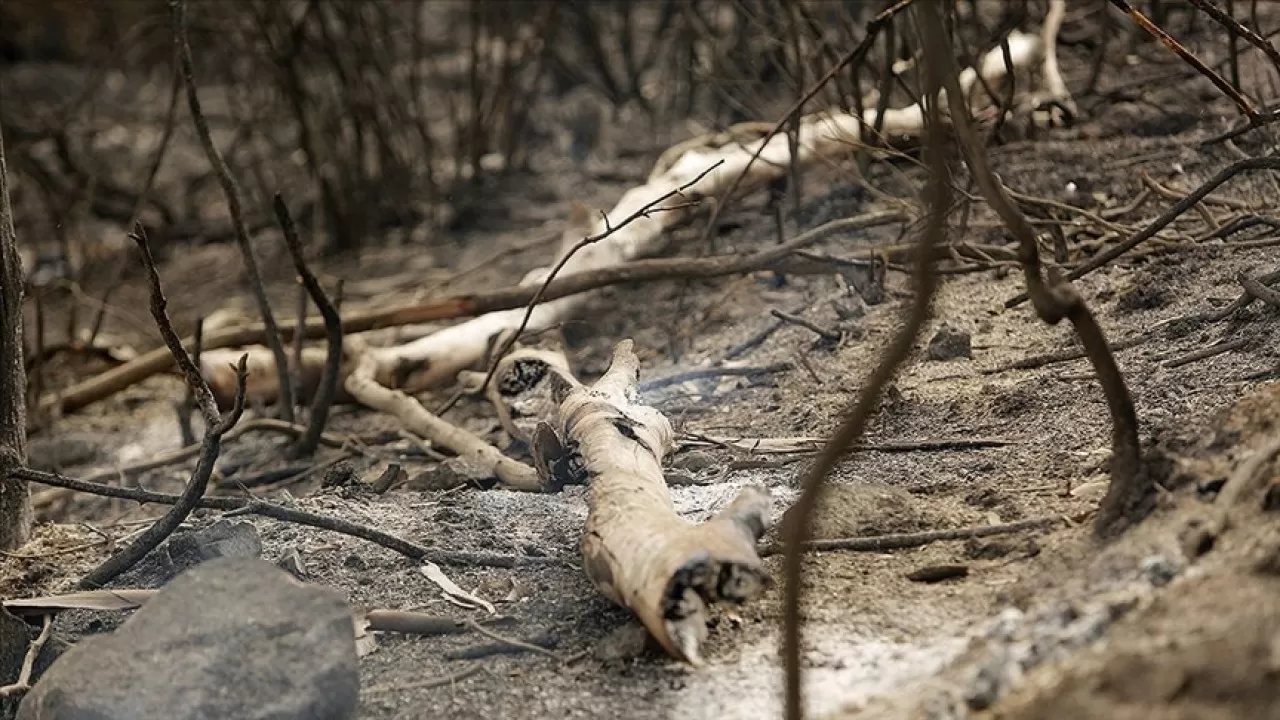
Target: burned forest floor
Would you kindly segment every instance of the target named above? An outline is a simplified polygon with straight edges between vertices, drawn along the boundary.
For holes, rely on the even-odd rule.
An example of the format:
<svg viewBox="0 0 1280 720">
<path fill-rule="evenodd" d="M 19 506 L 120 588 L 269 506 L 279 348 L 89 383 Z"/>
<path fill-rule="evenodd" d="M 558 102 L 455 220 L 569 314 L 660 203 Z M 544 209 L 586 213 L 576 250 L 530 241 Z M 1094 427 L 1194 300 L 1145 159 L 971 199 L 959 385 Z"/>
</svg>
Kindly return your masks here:
<svg viewBox="0 0 1280 720">
<path fill-rule="evenodd" d="M 925 532 L 1049 518 L 1041 529 L 884 552 L 812 551 L 805 561 L 803 653 L 809 712 L 815 717 L 1280 718 L 1280 519 L 1259 509 L 1243 511 L 1224 529 L 1211 522 L 1216 489 L 1277 432 L 1278 310 L 1259 301 L 1219 322 L 1203 318 L 1242 293 L 1238 275 L 1259 276 L 1280 266 L 1274 225 L 1195 242 L 1196 224 L 1272 213 L 1280 184 L 1260 172 L 1230 180 L 1171 232 L 1075 282 L 1108 335 L 1137 405 L 1143 441 L 1163 484 L 1151 516 L 1113 542 L 1095 540 L 1090 520 L 1106 485 L 1111 430 L 1106 404 L 1087 360 L 1045 358 L 1077 348 L 1069 325 L 1047 326 L 1028 307 L 1003 304 L 1024 289 L 1011 257 L 994 256 L 989 267 L 947 273 L 925 336 L 893 383 L 860 449 L 839 463 L 814 530 L 819 538 Z M 327 447 L 311 461 L 285 461 L 282 438 L 246 433 L 223 450 L 215 492 L 290 499 L 298 507 L 358 521 L 437 549 L 544 558 L 518 568 L 442 566 L 452 580 L 508 617 L 500 633 L 549 648 L 559 657 L 475 652 L 492 640 L 470 633 L 429 638 L 386 632 L 360 661 L 362 718 L 760 718 L 781 713 L 780 585 L 749 605 L 717 614 L 702 669 L 679 666 L 645 644 L 634 620 L 595 592 L 582 570 L 578 544 L 587 509 L 584 487 L 539 495 L 452 484 L 439 458 L 383 414 L 344 404 L 330 418 L 329 433 L 360 438 L 367 456 Z M 680 447 L 668 460 L 674 503 L 692 521 L 711 516 L 748 483 L 769 487 L 779 516 L 793 499 L 813 447 L 837 425 L 896 330 L 912 292 L 904 260 L 893 254 L 881 278 L 867 258 L 911 239 L 890 227 L 830 237 L 812 252 L 845 260 L 818 274 L 759 273 L 713 280 L 638 283 L 605 288 L 558 335 L 579 378 L 601 374 L 617 340 L 634 338 L 645 382 L 733 362 L 760 372 L 649 387 L 640 396 L 674 423 Z M 1226 145 L 1201 146 L 1231 115 L 1212 87 L 1153 47 L 1133 79 L 1104 81 L 1075 126 L 991 146 L 993 165 L 1033 218 L 1061 231 L 1064 262 L 1077 262 L 1096 249 L 1084 226 L 1139 228 L 1240 155 L 1267 152 L 1260 132 Z M 527 270 L 552 262 L 554 243 L 572 198 L 604 210 L 647 173 L 653 158 L 638 154 L 613 160 L 605 172 L 553 163 L 484 188 L 487 209 L 458 231 L 391 237 L 382 247 L 316 261 L 321 278 L 346 280 L 345 310 L 390 305 L 416 297 L 516 284 Z M 479 621 L 487 612 L 451 603 L 412 560 L 353 537 L 247 515 L 267 560 L 289 559 L 308 581 L 338 589 L 357 608 L 407 609 Z M 173 407 L 183 394 L 181 379 L 162 375 L 59 419 L 31 438 L 31 461 L 75 477 L 154 457 L 181 444 Z M 40 523 L 31 544 L 0 562 L 0 597 L 61 593 L 163 509 L 35 488 Z M 180 332 L 216 311 L 254 315 L 233 244 L 170 248 L 160 270 Z M 844 166 L 806 173 L 799 208 L 783 199 L 784 235 L 887 206 Z M 102 336 L 123 351 L 158 347 L 142 274 L 135 270 L 117 288 Z M 715 253 L 747 253 L 777 242 L 775 216 L 759 195 L 737 202 L 714 235 Z M 258 250 L 275 307 L 293 308 L 296 290 L 288 257 L 269 231 Z M 954 214 L 949 240 L 958 245 L 1010 247 L 986 207 L 976 201 L 965 218 Z M 908 161 L 870 163 L 867 183 L 915 202 L 925 174 Z M 483 398 L 464 398 L 446 417 L 518 455 Z M 53 631 L 68 642 L 118 626 L 125 614 L 77 611 L 60 614 Z M 108 367 L 108 359 L 62 356 L 44 368 L 46 387 L 55 388 Z M 127 482 L 175 493 L 191 472 L 189 464 L 162 467 Z M 702 217 L 670 235 L 670 255 L 704 255 Z M 392 461 L 405 467 L 407 481 L 380 496 L 362 489 Z M 60 328 L 67 304 L 50 301 L 46 327 Z M 208 527 L 221 513 L 201 510 L 185 529 Z M 775 318 L 772 309 L 801 317 L 823 332 Z M 419 395 L 431 409 L 449 397 L 446 389 Z M 780 580 L 781 556 L 771 556 L 766 567 Z M 1072 84 L 1088 67 L 1068 64 Z M 790 446 L 780 454 L 754 440 Z"/>
</svg>

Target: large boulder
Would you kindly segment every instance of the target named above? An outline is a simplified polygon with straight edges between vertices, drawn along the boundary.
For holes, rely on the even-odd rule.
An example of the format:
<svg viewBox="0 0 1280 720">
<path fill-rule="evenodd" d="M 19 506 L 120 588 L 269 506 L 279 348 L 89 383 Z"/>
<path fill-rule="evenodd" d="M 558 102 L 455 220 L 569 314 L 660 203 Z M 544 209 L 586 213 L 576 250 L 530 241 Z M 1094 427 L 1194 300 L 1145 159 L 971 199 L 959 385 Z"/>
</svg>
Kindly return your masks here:
<svg viewBox="0 0 1280 720">
<path fill-rule="evenodd" d="M 353 621 L 345 599 L 333 590 L 300 583 L 269 562 L 255 558 L 217 558 L 182 573 L 112 634 L 85 639 L 64 654 L 40 679 L 19 706 L 18 720 L 158 720 L 234 718 L 245 720 L 335 720 L 353 717 L 357 709 L 359 683 Z"/>
</svg>

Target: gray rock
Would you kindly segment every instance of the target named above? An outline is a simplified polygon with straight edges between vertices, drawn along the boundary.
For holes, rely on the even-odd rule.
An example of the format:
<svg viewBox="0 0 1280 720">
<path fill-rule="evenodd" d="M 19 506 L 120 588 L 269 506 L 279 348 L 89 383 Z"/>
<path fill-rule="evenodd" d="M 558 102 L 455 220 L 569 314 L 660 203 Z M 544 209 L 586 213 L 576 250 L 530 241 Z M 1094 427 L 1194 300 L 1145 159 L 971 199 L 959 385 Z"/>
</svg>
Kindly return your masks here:
<svg viewBox="0 0 1280 720">
<path fill-rule="evenodd" d="M 17 720 L 154 720 L 178 718 L 197 720 L 221 718 L 337 720 L 356 716 L 359 682 L 353 622 L 347 602 L 334 590 L 299 583 L 264 559 L 220 557 L 181 574 L 112 634 L 81 640 L 52 666 L 20 704 Z"/>
<path fill-rule="evenodd" d="M 405 486 L 406 489 L 424 491 L 440 491 L 449 490 L 464 485 L 472 484 L 484 487 L 494 479 L 493 473 L 459 457 L 453 457 L 442 462 L 435 467 L 422 472 L 410 479 Z"/>
<path fill-rule="evenodd" d="M 960 358 L 972 358 L 971 337 L 969 332 L 944 323 L 937 331 L 928 344 L 926 350 L 926 357 L 931 360 L 938 361 L 945 361 Z"/>
<path fill-rule="evenodd" d="M 693 472 L 699 472 L 716 466 L 720 463 L 715 456 L 708 452 L 697 450 L 682 453 L 676 456 L 671 463 L 672 467 Z"/>
<path fill-rule="evenodd" d="M 163 585 L 183 571 L 210 560 L 223 557 L 254 558 L 261 556 L 262 549 L 261 540 L 255 527 L 251 522 L 222 519 L 203 529 L 176 533 L 163 545 L 123 576 L 117 583 L 124 586 L 153 588 Z"/>
<path fill-rule="evenodd" d="M 618 627 L 600 640 L 593 651 L 593 657 L 604 662 L 628 660 L 639 657 L 645 652 L 648 645 L 648 634 L 644 627 L 637 623 L 628 623 Z"/>
</svg>

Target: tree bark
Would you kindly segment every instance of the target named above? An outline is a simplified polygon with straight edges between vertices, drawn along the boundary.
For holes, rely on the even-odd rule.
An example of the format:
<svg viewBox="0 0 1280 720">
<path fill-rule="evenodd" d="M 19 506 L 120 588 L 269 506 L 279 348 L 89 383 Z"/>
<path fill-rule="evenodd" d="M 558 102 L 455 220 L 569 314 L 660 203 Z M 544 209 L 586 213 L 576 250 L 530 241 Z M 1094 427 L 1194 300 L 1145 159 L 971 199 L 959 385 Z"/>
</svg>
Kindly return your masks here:
<svg viewBox="0 0 1280 720">
<path fill-rule="evenodd" d="M 30 534 L 33 515 L 28 484 L 8 476 L 9 470 L 26 464 L 26 378 L 23 359 L 22 303 L 25 279 L 18 251 L 12 216 L 3 141 L 0 136 L 0 550 L 11 550 L 25 543 Z"/>
</svg>

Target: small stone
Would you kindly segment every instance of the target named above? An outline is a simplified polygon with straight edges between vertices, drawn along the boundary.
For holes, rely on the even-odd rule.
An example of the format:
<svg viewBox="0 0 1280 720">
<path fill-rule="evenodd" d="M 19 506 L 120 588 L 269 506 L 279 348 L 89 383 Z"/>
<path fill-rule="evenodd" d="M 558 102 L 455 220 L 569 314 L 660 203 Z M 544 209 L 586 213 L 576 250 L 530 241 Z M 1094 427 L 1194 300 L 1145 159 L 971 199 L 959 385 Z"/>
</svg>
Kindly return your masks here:
<svg viewBox="0 0 1280 720">
<path fill-rule="evenodd" d="M 322 487 L 328 488 L 337 487 L 346 487 L 358 481 L 358 477 L 351 463 L 343 461 L 336 464 L 329 468 L 326 472 L 322 482 Z"/>
<path fill-rule="evenodd" d="M 444 461 L 435 467 L 417 474 L 406 483 L 405 488 L 420 491 L 443 491 L 470 484 L 484 488 L 492 484 L 495 478 L 492 472 L 478 467 L 473 463 L 454 456 Z"/>
<path fill-rule="evenodd" d="M 718 462 L 715 456 L 710 453 L 703 451 L 695 450 L 689 452 L 683 453 L 675 457 L 672 462 L 672 467 L 697 472 L 716 466 Z"/>
<path fill-rule="evenodd" d="M 352 612 L 342 596 L 333 590 L 299 583 L 267 561 L 255 558 L 219 558 L 184 572 L 111 634 L 81 640 L 50 667 L 20 704 L 16 720 L 51 720 L 55 718 L 94 718 L 98 720 L 157 720 L 177 717 L 208 718 L 345 720 L 356 716 L 359 682 Z"/>
<path fill-rule="evenodd" d="M 620 626 L 607 635 L 598 642 L 593 653 L 596 659 L 602 661 L 617 661 L 635 658 L 644 653 L 649 635 L 642 625 L 633 623 Z"/>
<path fill-rule="evenodd" d="M 1101 475 L 1101 480 L 1091 479 L 1071 489 L 1070 494 L 1073 498 L 1079 499 L 1091 502 L 1096 502 L 1101 500 L 1105 496 L 1109 486 L 1109 480 L 1106 475 Z"/>
<path fill-rule="evenodd" d="M 1140 574 L 1155 587 L 1161 587 L 1167 584 L 1179 573 L 1181 569 L 1175 561 L 1163 555 L 1153 555 L 1143 559 L 1140 565 Z"/>
<path fill-rule="evenodd" d="M 971 337 L 969 332 L 944 323 L 937 331 L 928 344 L 926 350 L 926 357 L 931 360 L 938 361 L 946 361 L 959 358 L 972 358 Z"/>
<path fill-rule="evenodd" d="M 227 557 L 252 558 L 260 557 L 262 550 L 261 541 L 255 526 L 251 522 L 222 519 L 204 529 L 177 533 L 156 551 L 150 554 L 117 581 L 118 585 L 153 588 L 161 586 L 185 570 L 212 559 Z"/>
</svg>

